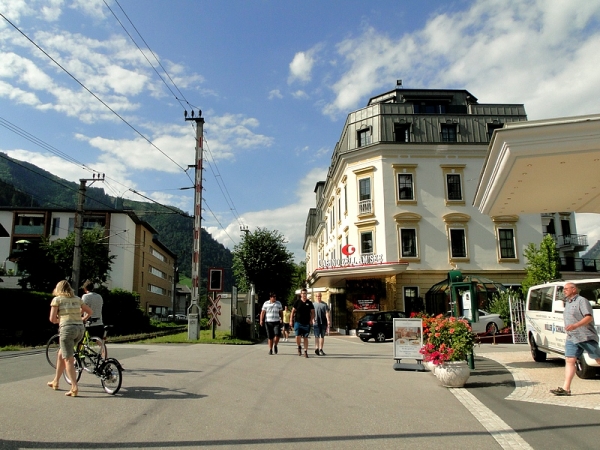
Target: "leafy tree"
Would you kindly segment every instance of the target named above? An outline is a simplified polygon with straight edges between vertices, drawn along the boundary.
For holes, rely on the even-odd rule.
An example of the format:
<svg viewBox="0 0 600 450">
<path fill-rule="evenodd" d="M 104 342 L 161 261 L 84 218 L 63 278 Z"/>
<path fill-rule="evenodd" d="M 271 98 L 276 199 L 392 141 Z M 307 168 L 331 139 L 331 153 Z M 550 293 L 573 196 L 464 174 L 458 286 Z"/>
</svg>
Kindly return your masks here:
<svg viewBox="0 0 600 450">
<path fill-rule="evenodd" d="M 60 279 L 70 279 L 72 275 L 73 257 L 75 237 L 73 232 L 67 238 L 55 240 L 51 242 L 47 239 L 42 240 L 39 245 L 29 244 L 19 260 L 19 266 L 28 274 L 20 280 L 22 286 L 30 285 L 32 289 L 47 292 L 51 291 Z M 80 280 L 89 279 L 98 284 L 102 284 L 107 280 L 110 268 L 115 255 L 109 255 L 103 228 L 98 227 L 93 229 L 83 230 L 81 238 L 81 255 Z"/>
<path fill-rule="evenodd" d="M 289 293 L 287 297 L 286 305 L 292 305 L 295 297 L 295 291 L 306 287 L 306 280 L 307 276 L 306 269 L 306 262 L 302 260 L 299 264 L 294 264 L 294 272 L 292 278 L 292 285 Z"/>
<path fill-rule="evenodd" d="M 524 254 L 527 260 L 527 265 L 525 266 L 526 276 L 522 284 L 522 291 L 526 297 L 529 287 L 556 279 L 561 278 L 560 269 L 560 263 L 559 254 L 554 240 L 551 235 L 547 234 L 543 239 L 538 249 L 534 243 L 530 243 L 525 250 Z"/>
<path fill-rule="evenodd" d="M 253 282 L 260 302 L 266 300 L 270 291 L 275 292 L 279 298 L 286 298 L 293 284 L 294 265 L 292 253 L 288 251 L 285 245 L 288 241 L 276 230 L 272 231 L 259 227 L 255 232 L 249 232 L 245 234 L 242 242 L 234 247 L 233 256 L 233 272 L 238 283 L 238 287 L 241 292 L 250 290 L 250 284 Z"/>
</svg>

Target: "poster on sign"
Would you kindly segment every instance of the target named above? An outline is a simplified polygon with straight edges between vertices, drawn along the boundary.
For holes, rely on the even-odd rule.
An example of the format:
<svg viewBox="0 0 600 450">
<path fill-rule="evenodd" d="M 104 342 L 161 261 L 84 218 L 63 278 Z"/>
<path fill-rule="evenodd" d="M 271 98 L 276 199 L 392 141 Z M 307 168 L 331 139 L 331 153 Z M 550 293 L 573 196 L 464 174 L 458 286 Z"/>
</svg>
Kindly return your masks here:
<svg viewBox="0 0 600 450">
<path fill-rule="evenodd" d="M 378 301 L 374 298 L 364 298 L 355 300 L 353 304 L 354 308 L 354 311 L 379 311 L 379 305 Z"/>
<path fill-rule="evenodd" d="M 393 348 L 394 354 L 394 359 L 406 359 L 422 360 L 423 358 L 419 351 L 423 345 L 423 327 L 421 318 L 394 318 L 393 323 L 394 335 L 393 333 L 394 344 Z"/>
</svg>

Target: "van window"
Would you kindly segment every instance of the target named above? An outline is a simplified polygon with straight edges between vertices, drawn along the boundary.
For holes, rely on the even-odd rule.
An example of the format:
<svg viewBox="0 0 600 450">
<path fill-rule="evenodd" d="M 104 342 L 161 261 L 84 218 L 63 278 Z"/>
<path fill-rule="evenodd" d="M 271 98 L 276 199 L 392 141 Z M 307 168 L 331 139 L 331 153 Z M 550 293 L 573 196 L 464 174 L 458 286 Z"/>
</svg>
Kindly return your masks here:
<svg viewBox="0 0 600 450">
<path fill-rule="evenodd" d="M 528 309 L 534 311 L 546 311 L 550 312 L 552 308 L 553 295 L 554 287 L 542 287 L 544 288 L 531 289 L 529 295 L 529 304 Z"/>
<path fill-rule="evenodd" d="M 546 287 L 548 288 L 543 288 L 540 293 L 542 297 L 541 299 L 540 310 L 543 311 L 551 312 L 552 310 L 553 297 L 554 291 L 554 287 Z"/>
</svg>

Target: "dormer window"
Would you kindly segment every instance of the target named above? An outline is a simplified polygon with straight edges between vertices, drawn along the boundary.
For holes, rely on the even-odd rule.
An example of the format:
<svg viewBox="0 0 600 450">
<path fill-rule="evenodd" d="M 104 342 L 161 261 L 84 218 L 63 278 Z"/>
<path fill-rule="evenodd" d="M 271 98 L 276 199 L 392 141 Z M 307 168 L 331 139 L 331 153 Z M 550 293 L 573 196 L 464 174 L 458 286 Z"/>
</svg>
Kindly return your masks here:
<svg viewBox="0 0 600 450">
<path fill-rule="evenodd" d="M 440 125 L 440 133 L 442 142 L 457 142 L 457 124 L 451 123 L 444 123 Z"/>
<path fill-rule="evenodd" d="M 410 123 L 394 123 L 394 138 L 395 142 L 399 142 L 406 143 L 410 142 Z"/>
<path fill-rule="evenodd" d="M 358 147 L 362 147 L 371 144 L 371 132 L 370 128 L 366 128 L 368 129 L 363 129 L 358 131 L 357 134 Z"/>
</svg>

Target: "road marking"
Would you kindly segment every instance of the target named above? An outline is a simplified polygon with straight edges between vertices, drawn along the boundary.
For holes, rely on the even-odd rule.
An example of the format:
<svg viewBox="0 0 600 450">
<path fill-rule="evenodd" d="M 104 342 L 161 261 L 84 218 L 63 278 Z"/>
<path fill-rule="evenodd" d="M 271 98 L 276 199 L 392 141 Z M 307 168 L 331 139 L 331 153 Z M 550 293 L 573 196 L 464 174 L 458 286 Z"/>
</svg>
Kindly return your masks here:
<svg viewBox="0 0 600 450">
<path fill-rule="evenodd" d="M 473 395 L 464 388 L 448 388 L 455 396 L 487 430 L 503 449 L 534 449 L 526 441 L 500 418 L 484 405 Z"/>
</svg>

